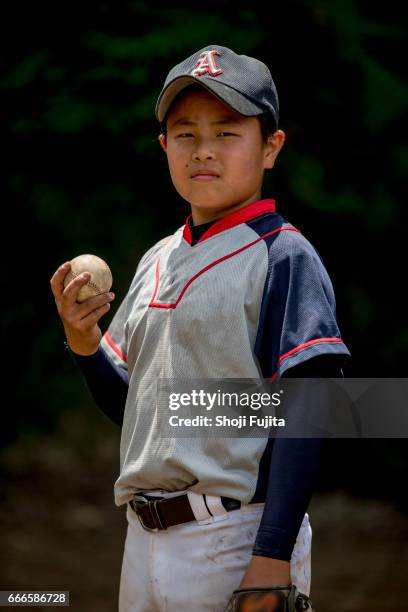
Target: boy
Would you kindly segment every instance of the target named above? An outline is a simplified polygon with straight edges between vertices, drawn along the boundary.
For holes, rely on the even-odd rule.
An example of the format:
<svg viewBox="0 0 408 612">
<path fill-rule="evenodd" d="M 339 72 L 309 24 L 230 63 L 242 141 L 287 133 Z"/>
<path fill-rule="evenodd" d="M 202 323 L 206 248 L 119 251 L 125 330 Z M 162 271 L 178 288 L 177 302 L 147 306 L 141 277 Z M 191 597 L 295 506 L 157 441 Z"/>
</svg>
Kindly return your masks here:
<svg viewBox="0 0 408 612">
<path fill-rule="evenodd" d="M 228 609 L 263 610 L 309 609 L 311 532 L 307 510 L 318 465 L 321 441 L 312 439 L 162 439 L 154 419 L 157 379 L 275 378 L 281 376 L 342 376 L 341 366 L 349 354 L 337 327 L 332 285 L 319 255 L 308 241 L 276 212 L 274 200 L 260 200 L 264 171 L 273 167 L 286 136 L 278 127 L 279 113 L 277 92 L 268 68 L 256 59 L 237 54 L 227 48 L 211 44 L 171 69 L 157 103 L 156 114 L 161 126 L 160 144 L 166 155 L 173 184 L 192 209 L 184 226 L 157 243 L 142 257 L 129 290 L 103 337 L 97 321 L 109 309 L 113 294 L 103 294 L 78 305 L 75 298 L 88 276 L 82 275 L 62 289 L 69 262 L 60 267 L 50 281 L 70 349 L 99 407 L 122 426 L 120 475 L 115 484 L 115 504 L 126 505 L 128 522 L 119 598 L 119 612 L 223 612 L 234 590 Z M 295 586 L 304 597 L 293 598 Z"/>
</svg>

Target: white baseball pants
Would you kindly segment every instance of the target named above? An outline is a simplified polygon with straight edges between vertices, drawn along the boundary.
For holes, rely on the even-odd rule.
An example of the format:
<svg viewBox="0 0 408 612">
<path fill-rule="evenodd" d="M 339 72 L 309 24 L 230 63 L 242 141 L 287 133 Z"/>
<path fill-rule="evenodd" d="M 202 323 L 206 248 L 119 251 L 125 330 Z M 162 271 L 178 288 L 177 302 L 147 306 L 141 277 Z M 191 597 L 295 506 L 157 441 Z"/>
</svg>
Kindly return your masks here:
<svg viewBox="0 0 408 612">
<path fill-rule="evenodd" d="M 127 505 L 128 526 L 121 575 L 119 598 L 119 612 L 223 612 L 232 593 L 237 588 L 251 560 L 253 546 L 262 516 L 264 503 L 243 505 L 240 509 L 226 512 L 217 496 L 205 496 L 211 511 L 215 516 L 211 516 L 205 508 L 202 496 L 187 490 L 196 520 L 152 533 L 144 530 L 133 510 Z M 306 595 L 310 595 L 311 569 L 311 546 L 312 534 L 308 514 L 305 514 L 294 548 L 290 564 L 291 581 Z M 159 491 L 149 491 L 150 494 L 175 495 Z"/>
</svg>

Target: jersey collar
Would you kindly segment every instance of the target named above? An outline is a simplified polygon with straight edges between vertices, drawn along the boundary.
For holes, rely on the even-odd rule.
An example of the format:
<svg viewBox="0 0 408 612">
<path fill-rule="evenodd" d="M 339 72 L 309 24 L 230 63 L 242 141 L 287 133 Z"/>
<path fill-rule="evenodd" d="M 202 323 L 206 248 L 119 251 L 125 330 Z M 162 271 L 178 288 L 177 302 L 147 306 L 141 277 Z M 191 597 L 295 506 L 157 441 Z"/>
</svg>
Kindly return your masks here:
<svg viewBox="0 0 408 612">
<path fill-rule="evenodd" d="M 221 232 L 253 219 L 268 212 L 272 213 L 276 212 L 275 200 L 271 199 L 264 199 L 249 204 L 246 206 L 231 213 L 226 215 L 213 223 L 205 232 L 201 238 L 197 242 L 197 244 Z M 184 239 L 191 245 L 192 241 L 192 236 L 188 221 L 192 218 L 192 214 L 190 213 L 186 220 L 183 232 Z"/>
</svg>

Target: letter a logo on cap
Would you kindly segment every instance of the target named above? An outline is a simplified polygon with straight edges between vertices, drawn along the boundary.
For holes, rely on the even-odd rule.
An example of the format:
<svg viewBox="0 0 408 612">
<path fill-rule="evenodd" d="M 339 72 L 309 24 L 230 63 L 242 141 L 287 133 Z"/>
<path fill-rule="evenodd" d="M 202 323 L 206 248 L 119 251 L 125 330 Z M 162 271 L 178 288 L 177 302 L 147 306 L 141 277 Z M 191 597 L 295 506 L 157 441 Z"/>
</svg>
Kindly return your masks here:
<svg viewBox="0 0 408 612">
<path fill-rule="evenodd" d="M 194 69 L 191 73 L 191 76 L 201 76 L 207 73 L 211 76 L 216 76 L 223 73 L 223 70 L 218 67 L 214 55 L 220 56 L 219 52 L 215 50 L 211 50 L 209 51 L 205 51 L 200 55 L 196 65 Z"/>
</svg>

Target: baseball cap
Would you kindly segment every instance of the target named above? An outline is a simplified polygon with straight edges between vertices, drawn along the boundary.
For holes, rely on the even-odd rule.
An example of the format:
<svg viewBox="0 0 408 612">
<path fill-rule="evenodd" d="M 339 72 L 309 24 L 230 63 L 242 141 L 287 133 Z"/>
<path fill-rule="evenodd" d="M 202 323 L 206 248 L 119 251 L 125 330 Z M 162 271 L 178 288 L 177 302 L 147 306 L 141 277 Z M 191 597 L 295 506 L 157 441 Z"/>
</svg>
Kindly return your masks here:
<svg viewBox="0 0 408 612">
<path fill-rule="evenodd" d="M 279 105 L 277 91 L 270 72 L 266 65 L 257 59 L 244 55 L 239 55 L 227 47 L 216 45 L 208 45 L 172 68 L 168 74 L 156 105 L 155 113 L 159 122 L 163 123 L 172 102 L 181 91 L 192 84 L 199 84 L 242 115 L 249 116 L 269 113 L 274 117 L 277 128 L 279 117 Z"/>
</svg>

